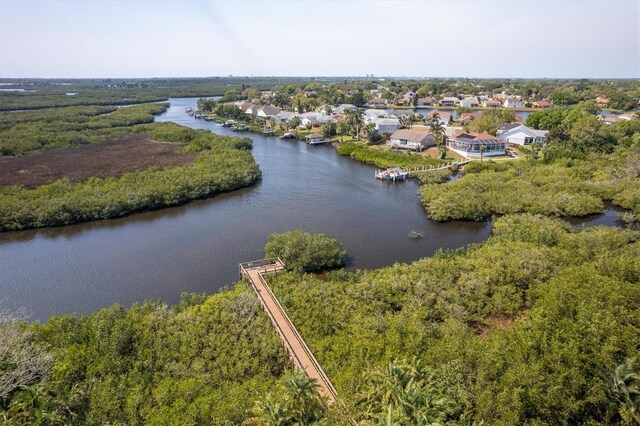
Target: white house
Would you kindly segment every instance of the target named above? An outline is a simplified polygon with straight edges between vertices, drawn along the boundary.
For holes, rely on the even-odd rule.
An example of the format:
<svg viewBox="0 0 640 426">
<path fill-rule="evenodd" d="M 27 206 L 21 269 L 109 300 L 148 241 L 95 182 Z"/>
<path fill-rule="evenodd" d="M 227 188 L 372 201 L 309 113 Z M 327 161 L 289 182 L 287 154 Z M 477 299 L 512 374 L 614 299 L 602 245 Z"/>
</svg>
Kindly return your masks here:
<svg viewBox="0 0 640 426">
<path fill-rule="evenodd" d="M 524 108 L 524 103 L 520 98 L 516 97 L 507 97 L 504 101 L 503 107 L 507 108 Z"/>
<path fill-rule="evenodd" d="M 354 105 L 350 104 L 342 104 L 335 108 L 334 107 L 332 112 L 335 114 L 345 114 L 348 110 L 358 108 Z"/>
<path fill-rule="evenodd" d="M 275 115 L 274 120 L 281 123 L 286 123 L 298 115 L 296 113 L 288 111 L 281 111 Z"/>
<path fill-rule="evenodd" d="M 259 108 L 256 115 L 259 117 L 268 118 L 268 119 L 275 118 L 281 111 L 279 108 L 268 105 L 266 105 Z"/>
<path fill-rule="evenodd" d="M 513 128 L 501 134 L 500 137 L 505 140 L 510 144 L 516 144 L 521 146 L 525 145 L 529 145 L 535 142 L 543 144 L 545 143 L 546 135 L 549 131 L 532 129 L 522 124 L 521 125 Z"/>
<path fill-rule="evenodd" d="M 324 114 L 316 112 L 308 112 L 300 115 L 302 125 L 305 126 L 311 125 L 312 126 L 317 125 L 321 125 L 327 122 L 330 118 Z"/>
<path fill-rule="evenodd" d="M 399 119 L 395 118 L 377 118 L 370 121 L 374 124 L 376 129 L 380 134 L 391 133 L 398 131 L 400 124 Z"/>
<path fill-rule="evenodd" d="M 472 108 L 479 107 L 479 101 L 475 98 L 466 98 L 459 102 L 462 107 L 468 107 Z"/>
<path fill-rule="evenodd" d="M 426 131 L 420 130 L 401 129 L 392 134 L 387 144 L 388 145 L 395 148 L 409 149 L 417 151 L 421 151 L 427 147 L 436 145 L 435 139 L 433 135 Z"/>
<path fill-rule="evenodd" d="M 384 110 L 380 109 L 368 109 L 364 111 L 364 120 L 367 122 L 373 121 L 375 119 L 380 118 L 384 118 L 388 117 L 388 112 Z"/>
</svg>

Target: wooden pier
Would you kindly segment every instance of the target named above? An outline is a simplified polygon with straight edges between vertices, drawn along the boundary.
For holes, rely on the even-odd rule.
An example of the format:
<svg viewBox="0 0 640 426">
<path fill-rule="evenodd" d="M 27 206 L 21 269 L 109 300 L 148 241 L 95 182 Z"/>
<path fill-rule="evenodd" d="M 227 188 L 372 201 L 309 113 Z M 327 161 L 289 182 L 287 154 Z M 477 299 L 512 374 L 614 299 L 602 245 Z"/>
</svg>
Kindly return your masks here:
<svg viewBox="0 0 640 426">
<path fill-rule="evenodd" d="M 404 169 L 400 167 L 395 167 L 383 170 L 377 170 L 374 174 L 376 179 L 396 181 L 402 181 L 418 172 L 430 172 L 448 169 L 455 166 L 463 166 L 473 161 L 468 159 L 463 161 L 455 161 L 439 166 L 423 166 L 410 169 Z"/>
<path fill-rule="evenodd" d="M 318 382 L 320 395 L 326 397 L 329 404 L 335 403 L 338 399 L 337 393 L 329 379 L 297 330 L 274 294 L 262 276 L 267 273 L 280 271 L 285 269 L 284 263 L 278 258 L 241 263 L 239 267 L 241 275 L 247 277 L 258 297 L 263 308 L 267 313 L 290 356 L 296 366 L 304 371 L 308 377 Z"/>
</svg>

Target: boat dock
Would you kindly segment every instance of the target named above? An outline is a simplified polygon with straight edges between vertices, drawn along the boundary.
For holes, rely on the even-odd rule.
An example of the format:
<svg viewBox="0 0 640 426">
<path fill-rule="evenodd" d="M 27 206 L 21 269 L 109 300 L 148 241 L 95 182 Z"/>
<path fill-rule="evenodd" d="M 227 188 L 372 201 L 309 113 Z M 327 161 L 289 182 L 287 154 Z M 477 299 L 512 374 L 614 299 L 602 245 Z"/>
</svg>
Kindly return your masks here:
<svg viewBox="0 0 640 426">
<path fill-rule="evenodd" d="M 240 274 L 248 279 L 253 289 L 257 295 L 263 308 L 271 320 L 277 332 L 295 365 L 307 374 L 309 378 L 313 379 L 318 383 L 321 396 L 325 397 L 330 405 L 338 400 L 337 393 L 329 379 L 270 288 L 264 279 L 265 274 L 285 270 L 285 264 L 278 258 L 241 263 L 239 266 Z"/>
<path fill-rule="evenodd" d="M 420 172 L 430 172 L 448 169 L 455 166 L 457 167 L 465 165 L 473 161 L 468 159 L 463 161 L 455 161 L 439 166 L 425 166 L 409 169 L 404 169 L 399 167 L 395 167 L 383 170 L 377 170 L 375 173 L 375 178 L 377 179 L 395 181 L 402 181 L 410 177 L 414 174 Z"/>
</svg>

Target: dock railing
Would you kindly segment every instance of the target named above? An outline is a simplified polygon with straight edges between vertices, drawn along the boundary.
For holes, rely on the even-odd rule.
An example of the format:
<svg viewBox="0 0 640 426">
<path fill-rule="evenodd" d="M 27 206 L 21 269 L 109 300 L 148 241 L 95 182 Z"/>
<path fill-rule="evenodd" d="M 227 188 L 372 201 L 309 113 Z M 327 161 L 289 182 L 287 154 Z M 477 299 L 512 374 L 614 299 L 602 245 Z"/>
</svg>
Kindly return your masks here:
<svg viewBox="0 0 640 426">
<path fill-rule="evenodd" d="M 297 367 L 308 373 L 309 368 L 314 369 L 320 380 L 319 386 L 325 391 L 330 404 L 339 401 L 337 392 L 326 374 L 308 346 L 289 317 L 270 287 L 264 279 L 263 274 L 282 270 L 286 267 L 280 258 L 272 258 L 248 262 L 239 264 L 240 273 L 248 278 L 251 285 L 258 296 L 262 306 L 272 322 L 287 351 Z M 312 365 L 305 365 L 305 363 L 295 351 L 283 327 L 288 328 L 293 337 L 297 342 Z M 269 309 L 265 297 L 271 299 L 275 308 L 284 320 L 285 324 L 280 324 L 276 319 L 273 312 Z M 249 270 L 256 271 L 259 283 L 267 294 L 263 296 L 263 292 L 254 281 L 249 274 Z"/>
</svg>

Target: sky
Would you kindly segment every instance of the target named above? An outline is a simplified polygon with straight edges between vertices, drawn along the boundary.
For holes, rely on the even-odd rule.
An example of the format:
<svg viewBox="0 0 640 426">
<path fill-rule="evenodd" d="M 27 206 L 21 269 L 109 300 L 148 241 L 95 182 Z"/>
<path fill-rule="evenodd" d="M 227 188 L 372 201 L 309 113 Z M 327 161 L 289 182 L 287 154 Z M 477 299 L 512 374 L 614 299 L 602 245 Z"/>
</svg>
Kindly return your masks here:
<svg viewBox="0 0 640 426">
<path fill-rule="evenodd" d="M 414 1 L 182 1 L 156 0 L 124 1 L 76 0 L 0 0 L 0 78 L 150 77 L 261 76 L 394 76 L 419 77 L 592 78 L 640 78 L 640 0 L 614 0 Z"/>
</svg>

